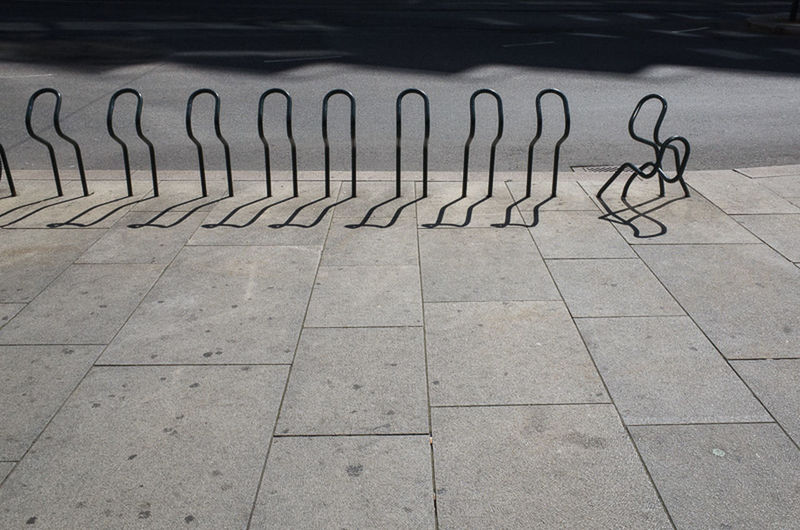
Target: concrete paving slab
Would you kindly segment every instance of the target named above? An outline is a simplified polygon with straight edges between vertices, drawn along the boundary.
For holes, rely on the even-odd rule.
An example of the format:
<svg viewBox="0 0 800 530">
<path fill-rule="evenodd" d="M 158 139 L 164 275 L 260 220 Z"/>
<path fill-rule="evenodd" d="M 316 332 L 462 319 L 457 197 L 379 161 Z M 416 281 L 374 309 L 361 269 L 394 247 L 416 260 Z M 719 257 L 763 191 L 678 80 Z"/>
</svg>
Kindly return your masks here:
<svg viewBox="0 0 800 530">
<path fill-rule="evenodd" d="M 625 240 L 609 222 L 598 218 L 598 212 L 594 211 L 555 211 L 543 213 L 540 217 L 540 221 L 536 226 L 529 229 L 541 253 L 544 258 L 616 258 L 637 257 Z"/>
<path fill-rule="evenodd" d="M 54 230 L 50 229 L 24 230 L 13 230 L 8 229 L 0 231 L 0 302 L 28 302 L 36 296 L 103 234 L 101 230 Z"/>
<path fill-rule="evenodd" d="M 351 184 L 347 181 L 341 183 L 338 199 L 341 203 L 336 207 L 333 218 L 356 219 L 360 222 L 367 218 L 368 222 L 384 222 L 397 216 L 398 219 L 413 219 L 415 214 L 414 201 L 421 195 L 415 195 L 415 183 L 408 181 L 401 183 L 401 197 L 396 198 L 395 180 L 379 182 L 359 182 L 357 186 L 357 194 L 356 198 L 351 198 Z"/>
<path fill-rule="evenodd" d="M 21 459 L 52 417 L 89 370 L 103 349 L 99 346 L 0 346 L 0 436 L 0 461 L 15 461 Z"/>
<path fill-rule="evenodd" d="M 74 197 L 57 197 L 56 188 L 54 182 L 38 181 L 20 181 L 17 177 L 17 172 L 13 173 L 17 195 L 13 197 L 9 195 L 8 189 L 5 185 L 6 179 L 2 179 L 2 197 L 0 197 L 0 226 L 20 218 L 33 211 L 61 201 L 77 199 Z"/>
<path fill-rule="evenodd" d="M 779 252 L 790 261 L 796 262 L 800 261 L 800 215 L 748 215 L 746 216 L 734 216 L 734 219 L 771 247 Z"/>
<path fill-rule="evenodd" d="M 800 198 L 800 170 L 798 173 L 792 176 L 771 177 L 759 179 L 758 183 L 765 186 L 783 198 Z"/>
<path fill-rule="evenodd" d="M 294 353 L 319 256 L 319 250 L 303 247 L 185 247 L 142 302 L 100 359 L 102 363 L 141 364 L 184 363 L 225 364 L 290 363 Z"/>
<path fill-rule="evenodd" d="M 11 472 L 15 466 L 15 462 L 0 462 L 0 485 Z"/>
<path fill-rule="evenodd" d="M 429 182 L 428 197 L 417 202 L 417 217 L 419 225 L 440 228 L 461 228 L 465 227 L 484 228 L 506 223 L 508 207 L 515 202 L 502 180 L 497 179 L 495 183 L 492 197 L 486 198 L 488 187 L 486 182 L 471 182 L 468 188 L 468 196 L 461 199 L 462 187 L 460 182 Z M 516 208 L 512 208 L 509 222 L 519 224 L 523 222 Z M 422 184 L 417 182 L 417 197 L 422 196 Z"/>
<path fill-rule="evenodd" d="M 752 178 L 772 177 L 777 176 L 800 175 L 800 164 L 795 164 L 791 165 L 771 166 L 766 166 L 746 168 L 739 168 L 735 170 L 743 173 Z"/>
<path fill-rule="evenodd" d="M 276 438 L 273 442 L 251 524 L 253 528 L 288 527 L 317 528 L 328 527 L 345 528 L 435 528 L 431 469 L 431 457 L 427 436 L 360 437 Z"/>
<path fill-rule="evenodd" d="M 192 181 L 159 181 L 159 197 L 153 197 L 152 190 L 141 197 L 140 201 L 133 206 L 132 211 L 151 212 L 156 213 L 165 211 L 170 212 L 200 212 L 208 211 L 221 202 L 227 200 L 227 188 L 225 184 L 208 179 L 208 196 L 203 198 L 199 178 Z M 157 217 L 153 222 L 158 222 Z"/>
<path fill-rule="evenodd" d="M 319 269 L 304 326 L 313 327 L 418 326 L 422 325 L 422 303 L 421 299 L 419 270 L 417 266 L 366 266 L 336 267 L 326 266 Z"/>
<path fill-rule="evenodd" d="M 795 526 L 800 514 L 800 453 L 776 424 L 731 424 L 724 425 L 645 426 L 630 429 L 635 442 L 676 526 L 682 528 L 789 528 Z"/>
<path fill-rule="evenodd" d="M 777 422 L 783 427 L 796 444 L 800 444 L 800 387 L 797 383 L 800 379 L 800 360 L 784 359 L 775 360 L 731 361 L 732 366 L 753 391 L 774 417 Z"/>
<path fill-rule="evenodd" d="M 4 325 L 25 307 L 25 304 L 0 304 L 0 327 L 4 326 Z"/>
<path fill-rule="evenodd" d="M 426 319 L 426 335 L 431 403 L 435 405 L 476 405 L 608 402 L 609 398 L 563 302 L 470 302 L 466 303 L 430 303 L 425 305 Z"/>
<path fill-rule="evenodd" d="M 649 317 L 645 318 L 603 318 L 577 319 L 576 323 L 623 419 L 626 424 L 706 423 L 771 421 L 771 418 L 723 358 L 688 317 Z"/>
<path fill-rule="evenodd" d="M 276 432 L 283 434 L 424 434 L 428 433 L 428 418 L 424 344 L 422 327 L 414 328 L 355 328 L 307 329 L 303 331 L 293 365 Z"/>
<path fill-rule="evenodd" d="M 530 198 L 525 199 L 526 182 L 518 181 L 505 181 L 515 203 L 520 201 L 517 206 L 524 220 L 525 224 L 529 225 L 533 224 L 535 207 L 538 212 L 554 211 L 598 211 L 597 207 L 588 195 L 576 181 L 565 181 L 559 183 L 556 197 L 551 199 L 551 191 L 550 182 L 538 182 L 534 180 Z"/>
<path fill-rule="evenodd" d="M 109 343 L 163 271 L 162 265 L 102 264 L 83 264 L 70 267 L 0 331 L 0 344 L 104 344 Z"/>
<path fill-rule="evenodd" d="M 501 228 L 432 230 L 419 230 L 420 254 L 425 301 L 554 300 L 560 298 L 528 231 L 520 227 Z"/>
<path fill-rule="evenodd" d="M 369 226 L 357 226 L 364 218 L 352 219 L 334 218 L 328 234 L 321 262 L 323 266 L 386 265 L 418 265 L 417 232 L 416 221 L 412 218 L 400 219 L 396 222 L 384 228 Z"/>
<path fill-rule="evenodd" d="M 800 270 L 765 245 L 671 245 L 637 247 L 638 253 L 715 345 L 728 358 L 800 357 Z"/>
<path fill-rule="evenodd" d="M 247 525 L 288 370 L 284 367 L 103 367 L 91 371 L 0 490 L 0 527 L 24 527 L 29 520 L 42 527 L 93 528 L 111 526 L 118 528 L 141 528 L 143 524 L 161 528 L 185 526 L 189 523 L 211 528 L 241 528 Z"/>
<path fill-rule="evenodd" d="M 573 317 L 665 316 L 676 316 L 684 314 L 682 309 L 641 261 L 637 259 L 597 259 L 585 260 L 568 259 L 564 260 L 548 260 L 547 264 Z"/>
<path fill-rule="evenodd" d="M 798 208 L 776 194 L 770 189 L 743 175 L 732 171 L 720 171 L 711 175 L 697 176 L 687 175 L 686 179 L 689 185 L 715 204 L 727 214 L 763 214 L 800 213 Z"/>
<path fill-rule="evenodd" d="M 444 528 L 587 528 L 671 528 L 670 523 L 629 438 L 612 405 L 556 405 L 527 407 L 481 407 L 434 409 L 432 416 L 439 523 Z"/>
</svg>

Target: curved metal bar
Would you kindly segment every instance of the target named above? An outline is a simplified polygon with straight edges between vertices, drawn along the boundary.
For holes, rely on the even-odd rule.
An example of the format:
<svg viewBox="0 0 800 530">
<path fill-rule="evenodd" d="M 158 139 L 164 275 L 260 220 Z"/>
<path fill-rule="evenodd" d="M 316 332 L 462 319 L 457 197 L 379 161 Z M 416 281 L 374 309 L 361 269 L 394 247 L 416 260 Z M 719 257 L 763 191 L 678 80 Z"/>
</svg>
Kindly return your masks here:
<svg viewBox="0 0 800 530">
<path fill-rule="evenodd" d="M 60 123 L 60 112 L 62 100 L 62 96 L 59 91 L 53 88 L 42 88 L 34 93 L 29 100 L 26 115 L 26 128 L 29 135 L 35 140 L 45 145 L 48 150 L 54 175 L 58 196 L 63 196 L 63 193 L 54 149 L 53 145 L 42 137 L 34 133 L 31 122 L 33 109 L 35 102 L 41 95 L 49 93 L 54 95 L 56 99 L 54 110 L 53 119 L 54 128 L 57 134 L 72 145 L 75 151 L 83 192 L 83 196 L 88 196 L 89 192 L 80 148 L 77 142 L 68 136 L 62 131 Z"/>
<path fill-rule="evenodd" d="M 5 172 L 9 186 L 11 196 L 15 196 L 17 195 L 6 154 L 2 144 L 0 144 L 0 180 L 2 177 L 3 170 Z"/>
<path fill-rule="evenodd" d="M 410 88 L 401 92 L 398 96 L 396 102 L 396 197 L 401 197 L 401 145 L 402 123 L 402 99 L 409 94 L 414 94 L 418 95 L 422 98 L 424 106 L 424 133 L 422 174 L 423 180 L 423 190 L 422 197 L 427 197 L 428 189 L 428 149 L 430 133 L 430 101 L 427 95 L 421 90 L 414 88 Z"/>
<path fill-rule="evenodd" d="M 208 94 L 212 96 L 214 100 L 214 122 L 215 134 L 222 144 L 224 149 L 227 176 L 228 193 L 230 197 L 234 195 L 229 145 L 222 135 L 220 124 L 220 111 L 221 103 L 219 95 L 213 90 L 206 88 L 202 88 L 197 90 L 191 94 L 187 102 L 186 111 L 186 127 L 188 136 L 197 147 L 201 181 L 202 193 L 203 197 L 207 197 L 207 188 L 205 175 L 203 151 L 202 146 L 193 133 L 191 123 L 193 103 L 195 98 L 203 94 Z"/>
<path fill-rule="evenodd" d="M 259 136 L 264 146 L 266 174 L 265 173 L 267 198 L 272 196 L 271 181 L 271 170 L 269 144 L 265 138 L 263 120 L 264 106 L 266 98 L 272 94 L 281 94 L 286 100 L 286 126 L 287 136 L 290 143 L 292 163 L 293 198 L 298 196 L 298 183 L 297 160 L 296 146 L 292 131 L 292 100 L 290 95 L 285 90 L 278 88 L 274 88 L 263 92 L 259 100 L 258 113 L 258 130 Z"/>
<path fill-rule="evenodd" d="M 327 127 L 328 101 L 331 97 L 338 94 L 346 96 L 350 101 L 350 126 L 351 148 L 351 196 L 356 198 L 356 102 L 354 97 L 349 91 L 342 89 L 335 89 L 328 92 L 324 97 L 322 105 L 322 132 L 324 144 L 325 168 L 325 197 L 330 197 L 330 152 Z"/>
<path fill-rule="evenodd" d="M 641 99 L 636 106 L 629 120 L 628 128 L 631 138 L 641 143 L 648 145 L 654 149 L 654 154 L 657 156 L 661 142 L 659 138 L 660 129 L 666 114 L 668 106 L 667 102 L 663 97 L 658 94 L 653 93 L 646 96 Z M 660 102 L 662 107 L 653 130 L 653 141 L 649 140 L 640 136 L 635 132 L 634 127 L 635 121 L 644 104 L 651 100 L 656 100 Z"/>
<path fill-rule="evenodd" d="M 496 146 L 503 134 L 503 112 L 502 99 L 498 93 L 490 89 L 479 89 L 473 93 L 470 99 L 470 129 L 468 138 L 465 144 L 464 153 L 462 192 L 462 197 L 467 197 L 467 192 L 469 157 L 469 151 L 470 145 L 474 137 L 476 120 L 475 103 L 476 97 L 482 94 L 487 94 L 491 96 L 496 100 L 498 115 L 498 125 L 497 134 L 491 145 L 490 154 L 490 164 L 487 197 L 492 197 Z"/>
<path fill-rule="evenodd" d="M 570 129 L 570 115 L 568 101 L 565 95 L 561 91 L 551 88 L 540 91 L 535 98 L 537 126 L 536 133 L 528 148 L 528 164 L 527 169 L 526 192 L 525 197 L 531 197 L 533 159 L 534 147 L 541 136 L 543 119 L 542 114 L 541 99 L 548 94 L 553 94 L 557 96 L 561 99 L 564 115 L 564 132 L 555 145 L 551 193 L 551 197 L 556 197 L 557 192 L 558 170 L 561 144 L 562 145 L 569 135 Z"/>
<path fill-rule="evenodd" d="M 149 151 L 154 197 L 159 195 L 158 188 L 157 173 L 154 147 L 151 141 L 147 139 L 142 130 L 141 120 L 143 107 L 143 98 L 140 92 L 132 88 L 125 88 L 117 91 L 110 98 L 107 115 L 107 128 L 110 136 L 122 147 L 123 159 L 126 177 L 128 196 L 133 196 L 132 182 L 128 150 L 127 145 L 124 141 L 115 134 L 113 127 L 113 117 L 116 100 L 122 95 L 127 94 L 131 94 L 135 96 L 137 101 L 135 120 L 135 126 L 138 137 L 148 146 Z"/>
</svg>

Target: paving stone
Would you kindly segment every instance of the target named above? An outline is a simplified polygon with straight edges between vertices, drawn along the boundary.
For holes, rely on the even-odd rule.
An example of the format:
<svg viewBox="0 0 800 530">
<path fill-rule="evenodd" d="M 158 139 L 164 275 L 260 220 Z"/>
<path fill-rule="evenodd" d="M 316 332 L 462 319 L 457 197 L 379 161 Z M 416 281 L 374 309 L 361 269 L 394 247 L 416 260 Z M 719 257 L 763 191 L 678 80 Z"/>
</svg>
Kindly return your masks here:
<svg viewBox="0 0 800 530">
<path fill-rule="evenodd" d="M 429 182 L 428 197 L 416 203 L 418 223 L 422 226 L 428 226 L 440 228 L 489 227 L 506 222 L 507 210 L 515 202 L 502 180 L 496 179 L 492 198 L 485 198 L 488 188 L 486 182 L 470 182 L 467 198 L 461 198 L 462 192 L 461 182 Z M 516 208 L 512 207 L 509 222 L 520 225 L 523 221 Z M 417 196 L 422 197 L 422 184 L 417 182 Z"/>
<path fill-rule="evenodd" d="M 382 182 L 359 182 L 357 186 L 357 194 L 356 198 L 351 198 L 351 187 L 350 182 L 342 182 L 338 198 L 339 203 L 334 212 L 334 219 L 343 218 L 349 221 L 362 222 L 366 219 L 370 223 L 384 223 L 392 218 L 403 219 L 413 219 L 416 211 L 415 206 L 417 197 L 421 198 L 421 193 L 415 197 L 415 182 L 401 182 L 401 197 L 396 198 L 395 180 Z"/>
<path fill-rule="evenodd" d="M 33 301 L 26 306 L 16 317 L 0 330 L 0 344 L 106 344 L 112 339 L 162 272 L 162 265 L 101 264 L 72 265 Z"/>
<path fill-rule="evenodd" d="M 222 202 L 227 200 L 227 185 L 211 179 L 207 181 L 207 196 L 203 198 L 199 176 L 193 181 L 177 181 L 161 180 L 162 176 L 160 171 L 159 176 L 159 197 L 154 197 L 151 191 L 143 196 L 133 207 L 132 211 L 153 212 L 153 223 L 159 223 L 160 217 L 156 217 L 156 213 L 163 212 L 205 212 Z"/>
<path fill-rule="evenodd" d="M 800 215 L 748 215 L 746 216 L 734 216 L 735 219 L 759 238 L 792 262 L 800 261 Z"/>
<path fill-rule="evenodd" d="M 769 166 L 746 168 L 740 168 L 736 170 L 752 178 L 757 178 L 777 176 L 796 175 L 800 175 L 800 164 L 795 164 L 793 165 Z"/>
<path fill-rule="evenodd" d="M 25 307 L 25 304 L 0 304 L 0 327 L 2 327 L 20 311 Z"/>
<path fill-rule="evenodd" d="M 800 278 L 800 271 L 779 255 L 764 245 L 673 245 L 638 247 L 637 251 L 644 260 L 721 352 L 728 358 L 800 357 Z"/>
<path fill-rule="evenodd" d="M 609 398 L 586 350 L 562 302 L 470 302 L 466 303 L 426 303 L 426 334 L 431 403 L 437 405 L 510 404 L 608 402 Z"/>
<path fill-rule="evenodd" d="M 480 301 L 503 300 L 556 300 L 560 298 L 551 278 L 527 230 L 519 227 L 508 228 L 425 230 L 419 231 L 419 240 L 425 301 Z"/>
<path fill-rule="evenodd" d="M 329 231 L 322 256 L 322 266 L 386 265 L 418 265 L 417 227 L 414 219 L 401 219 L 386 228 L 379 228 L 367 226 L 353 227 L 362 219 L 347 219 L 335 218 Z"/>
<path fill-rule="evenodd" d="M 0 230 L 0 302 L 28 302 L 35 297 L 73 262 L 93 243 L 104 233 L 99 230 Z"/>
<path fill-rule="evenodd" d="M 704 196 L 715 204 L 727 214 L 763 214 L 800 213 L 798 208 L 776 194 L 768 188 L 761 185 L 756 181 L 733 171 L 720 171 L 713 174 L 695 177 L 687 175 L 687 182 Z"/>
<path fill-rule="evenodd" d="M 758 182 L 771 190 L 783 198 L 788 198 L 793 199 L 800 198 L 800 170 L 798 173 L 792 176 L 771 177 L 760 179 Z"/>
<path fill-rule="evenodd" d="M 800 385 L 797 384 L 800 379 L 800 360 L 774 360 L 732 361 L 732 366 L 753 391 L 774 417 L 793 439 L 795 443 L 800 444 Z"/>
<path fill-rule="evenodd" d="M 597 210 L 593 211 L 555 211 L 542 213 L 540 223 L 530 229 L 543 258 L 623 258 L 636 256 L 624 239 L 608 221 L 598 219 Z"/>
<path fill-rule="evenodd" d="M 15 466 L 15 462 L 0 462 L 0 485 L 11 472 Z"/>
<path fill-rule="evenodd" d="M 247 524 L 287 374 L 288 367 L 103 367 L 92 369 L 0 490 L 0 527 L 22 527 L 34 517 L 37 527 L 92 528 L 140 528 L 145 524 L 160 528 L 184 527 L 189 522 L 210 528 L 243 528 Z"/>
<path fill-rule="evenodd" d="M 305 326 L 316 327 L 408 326 L 422 326 L 422 305 L 420 297 L 420 287 L 419 270 L 417 266 L 353 266 L 351 267 L 320 267 L 306 317 Z"/>
<path fill-rule="evenodd" d="M 723 358 L 688 317 L 649 317 L 645 318 L 607 318 L 577 319 L 577 325 L 625 423 L 632 424 L 701 423 L 771 421 L 771 418 Z"/>
<path fill-rule="evenodd" d="M 313 329 L 304 330 L 299 344 L 276 432 L 283 434 L 345 434 L 428 433 L 428 418 L 423 328 L 349 328 Z"/>
<path fill-rule="evenodd" d="M 304 247 L 185 247 L 131 317 L 101 358 L 102 363 L 147 364 L 174 363 L 291 363 L 319 257 L 318 250 Z"/>
<path fill-rule="evenodd" d="M 684 314 L 680 307 L 642 262 L 637 259 L 593 259 L 589 260 L 548 260 L 548 266 L 573 317 L 649 316 L 674 316 Z"/>
<path fill-rule="evenodd" d="M 45 427 L 47 423 L 88 371 L 101 352 L 102 346 L 0 346 L 0 414 L 0 461 L 19 460 Z"/>
<path fill-rule="evenodd" d="M 676 526 L 680 528 L 788 528 L 795 527 L 800 515 L 800 453 L 776 424 L 734 424 L 728 425 L 643 426 L 630 429 L 637 446 Z"/>
<path fill-rule="evenodd" d="M 427 436 L 360 437 L 276 438 L 273 442 L 253 517 L 252 528 L 435 528 L 431 469 L 431 457 Z"/>
<path fill-rule="evenodd" d="M 439 524 L 445 528 L 670 528 L 669 521 L 638 457 L 612 405 L 557 405 L 526 407 L 482 407 L 433 409 L 432 416 Z"/>
<path fill-rule="evenodd" d="M 526 225 L 533 225 L 535 208 L 539 213 L 550 211 L 598 211 L 597 206 L 579 184 L 575 181 L 565 181 L 559 182 L 556 198 L 550 198 L 551 191 L 550 182 L 538 181 L 534 179 L 530 198 L 524 199 L 526 183 L 521 181 L 506 181 L 505 183 L 511 192 L 514 202 L 521 201 L 517 205 Z"/>
</svg>

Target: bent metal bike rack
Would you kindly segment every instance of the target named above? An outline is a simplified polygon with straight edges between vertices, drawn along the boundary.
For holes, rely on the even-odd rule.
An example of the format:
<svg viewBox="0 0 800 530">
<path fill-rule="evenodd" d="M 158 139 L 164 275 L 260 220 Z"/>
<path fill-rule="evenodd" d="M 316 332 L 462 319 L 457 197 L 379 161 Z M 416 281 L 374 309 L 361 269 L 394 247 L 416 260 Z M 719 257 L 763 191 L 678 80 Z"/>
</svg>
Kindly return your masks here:
<svg viewBox="0 0 800 530">
<path fill-rule="evenodd" d="M 490 89 L 479 89 L 473 93 L 470 99 L 470 129 L 468 138 L 465 144 L 464 153 L 462 190 L 462 198 L 467 196 L 469 158 L 470 146 L 475 134 L 476 117 L 475 102 L 477 97 L 482 94 L 487 94 L 491 96 L 496 100 L 498 116 L 498 124 L 497 133 L 491 145 L 490 152 L 490 161 L 487 197 L 491 197 L 493 190 L 494 170 L 495 162 L 496 146 L 503 134 L 503 110 L 502 99 L 498 93 Z"/>
<path fill-rule="evenodd" d="M 10 193 L 12 197 L 17 195 L 13 180 L 5 151 L 1 143 L 0 145 L 0 181 L 2 178 L 3 171 L 5 171 L 9 187 Z"/>
<path fill-rule="evenodd" d="M 113 127 L 113 117 L 116 101 L 121 95 L 128 94 L 134 95 L 137 101 L 135 117 L 135 126 L 138 137 L 147 145 L 149 152 L 153 190 L 154 197 L 159 196 L 155 154 L 155 150 L 151 141 L 143 134 L 141 121 L 143 108 L 143 98 L 140 92 L 131 88 L 125 88 L 119 90 L 112 95 L 110 99 L 107 114 L 107 127 L 109 135 L 121 146 L 122 150 L 127 187 L 128 197 L 133 196 L 132 182 L 128 148 L 126 143 L 115 134 Z"/>
<path fill-rule="evenodd" d="M 557 197 L 558 172 L 560 152 L 560 148 L 569 135 L 570 129 L 570 115 L 568 101 L 565 95 L 561 91 L 551 88 L 542 90 L 537 94 L 535 102 L 536 110 L 536 133 L 529 146 L 528 151 L 528 158 L 526 188 L 525 198 L 531 197 L 533 160 L 534 148 L 541 136 L 543 120 L 541 100 L 545 95 L 550 94 L 555 95 L 561 99 L 564 116 L 564 132 L 555 145 L 554 152 L 553 168 L 551 190 L 551 197 Z"/>
<path fill-rule="evenodd" d="M 32 114 L 36 100 L 42 95 L 47 94 L 53 94 L 56 98 L 53 116 L 53 125 L 57 135 L 71 144 L 75 151 L 82 187 L 83 195 L 88 196 L 89 194 L 80 147 L 76 141 L 68 136 L 62 131 L 60 123 L 60 114 L 62 99 L 60 92 L 53 88 L 42 88 L 34 93 L 29 100 L 26 115 L 26 128 L 29 135 L 36 141 L 46 146 L 49 154 L 58 196 L 63 196 L 63 192 L 54 149 L 53 145 L 45 139 L 34 132 L 32 126 Z"/>
<path fill-rule="evenodd" d="M 192 115 L 193 103 L 196 97 L 203 94 L 208 94 L 212 96 L 214 100 L 214 122 L 215 134 L 222 144 L 224 149 L 227 177 L 228 194 L 231 198 L 234 194 L 231 166 L 230 151 L 228 143 L 222 135 L 220 124 L 220 108 L 221 104 L 219 95 L 215 91 L 208 88 L 203 88 L 197 90 L 191 94 L 187 102 L 186 111 L 186 127 L 187 133 L 192 142 L 197 146 L 202 193 L 202 197 L 207 197 L 207 189 L 204 165 L 203 149 L 201 144 L 194 135 L 192 129 Z"/>
<path fill-rule="evenodd" d="M 414 88 L 410 88 L 403 91 L 397 96 L 396 103 L 396 198 L 401 197 L 401 147 L 402 125 L 402 101 L 404 97 L 410 94 L 417 94 L 422 98 L 424 107 L 424 130 L 423 153 L 422 169 L 423 187 L 422 198 L 427 197 L 428 189 L 428 149 L 430 133 L 430 101 L 427 95 L 423 91 Z"/>
<path fill-rule="evenodd" d="M 324 97 L 322 105 L 322 131 L 324 146 L 325 168 L 325 197 L 330 197 L 330 151 L 327 126 L 328 106 L 329 99 L 333 96 L 339 94 L 346 96 L 350 102 L 350 128 L 351 150 L 351 197 L 356 197 L 356 177 L 357 173 L 356 166 L 356 102 L 354 97 L 349 91 L 342 89 L 335 89 L 328 92 Z"/>
<path fill-rule="evenodd" d="M 290 144 L 292 164 L 292 173 L 293 197 L 298 197 L 298 179 L 296 146 L 292 131 L 292 100 L 289 94 L 285 90 L 278 88 L 274 88 L 266 91 L 260 96 L 258 108 L 258 133 L 264 147 L 265 161 L 266 197 L 272 197 L 271 174 L 271 169 L 269 145 L 265 137 L 263 121 L 265 99 L 272 94 L 279 94 L 285 97 L 286 103 L 286 126 L 287 136 Z"/>
</svg>

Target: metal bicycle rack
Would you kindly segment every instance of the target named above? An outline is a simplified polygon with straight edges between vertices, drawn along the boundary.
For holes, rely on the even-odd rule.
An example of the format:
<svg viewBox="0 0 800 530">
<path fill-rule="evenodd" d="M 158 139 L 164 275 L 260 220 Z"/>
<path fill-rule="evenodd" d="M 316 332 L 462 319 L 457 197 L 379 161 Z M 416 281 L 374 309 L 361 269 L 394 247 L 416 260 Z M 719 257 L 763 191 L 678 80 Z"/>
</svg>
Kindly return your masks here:
<svg viewBox="0 0 800 530">
<path fill-rule="evenodd" d="M 427 95 L 423 91 L 414 88 L 410 88 L 403 91 L 397 96 L 396 103 L 396 196 L 398 199 L 401 195 L 401 147 L 402 125 L 402 101 L 404 97 L 410 94 L 414 94 L 418 95 L 422 98 L 424 106 L 424 134 L 422 167 L 423 189 L 422 198 L 427 197 L 428 189 L 428 149 L 430 133 L 430 101 Z"/>
<path fill-rule="evenodd" d="M 569 135 L 570 129 L 570 115 L 568 101 L 566 97 L 560 90 L 550 88 L 542 90 L 537 94 L 535 102 L 536 110 L 536 133 L 528 148 L 528 157 L 526 187 L 526 198 L 531 196 L 532 188 L 532 181 L 533 159 L 534 148 L 541 136 L 543 122 L 541 101 L 543 97 L 548 94 L 553 94 L 557 96 L 561 99 L 564 116 L 564 121 L 565 125 L 563 134 L 556 143 L 554 150 L 553 172 L 552 176 L 551 193 L 551 197 L 557 197 L 558 172 L 560 152 L 560 147 Z"/>
<path fill-rule="evenodd" d="M 298 197 L 298 181 L 297 158 L 296 146 L 292 131 L 292 100 L 289 94 L 285 90 L 278 88 L 274 88 L 263 92 L 259 99 L 258 114 L 258 134 L 264 146 L 265 162 L 266 196 L 271 198 L 272 194 L 270 153 L 269 145 L 265 137 L 263 121 L 264 106 L 266 98 L 273 94 L 279 94 L 285 97 L 286 103 L 286 126 L 287 136 L 290 144 L 292 163 L 292 173 L 293 197 Z"/>
<path fill-rule="evenodd" d="M 490 89 L 481 89 L 474 92 L 470 99 L 470 128 L 469 135 L 464 148 L 463 176 L 462 189 L 462 197 L 466 197 L 468 188 L 468 173 L 470 145 L 474 137 L 476 120 L 475 102 L 477 97 L 482 94 L 487 94 L 491 96 L 496 100 L 498 116 L 498 125 L 497 134 L 491 145 L 490 152 L 490 162 L 487 197 L 491 197 L 493 190 L 494 170 L 495 162 L 496 146 L 503 134 L 503 110 L 502 99 L 498 93 Z"/>
<path fill-rule="evenodd" d="M 62 100 L 62 95 L 56 89 L 50 88 L 42 88 L 34 93 L 29 100 L 26 115 L 26 128 L 29 135 L 35 140 L 47 147 L 51 162 L 58 196 L 63 196 L 63 192 L 54 149 L 52 144 L 34 132 L 31 124 L 32 114 L 36 100 L 43 94 L 53 94 L 56 99 L 53 117 L 53 122 L 54 128 L 58 136 L 70 143 L 74 147 L 84 196 L 88 196 L 89 194 L 80 147 L 76 141 L 68 136 L 62 131 L 60 123 L 60 112 Z"/>
<path fill-rule="evenodd" d="M 0 181 L 4 170 L 5 172 L 9 186 L 10 193 L 12 197 L 17 195 L 7 158 L 5 151 L 1 143 L 0 146 Z"/>
<path fill-rule="evenodd" d="M 198 153 L 199 166 L 203 198 L 207 196 L 207 189 L 204 165 L 203 149 L 201 144 L 193 133 L 191 124 L 193 103 L 195 98 L 203 94 L 208 94 L 212 96 L 214 100 L 214 122 L 215 134 L 222 144 L 224 149 L 227 175 L 228 194 L 232 197 L 234 194 L 229 145 L 222 135 L 220 124 L 220 109 L 221 103 L 219 95 L 213 90 L 206 88 L 202 88 L 197 90 L 191 94 L 187 102 L 186 111 L 186 128 L 188 136 L 196 146 Z"/>
<path fill-rule="evenodd" d="M 137 101 L 135 120 L 135 126 L 138 137 L 147 145 L 149 152 L 153 190 L 153 194 L 157 197 L 159 195 L 155 154 L 155 150 L 151 141 L 143 134 L 141 121 L 143 108 L 143 98 L 140 92 L 131 88 L 125 88 L 119 90 L 112 95 L 110 99 L 107 114 L 107 127 L 109 135 L 121 146 L 127 185 L 128 197 L 133 196 L 132 182 L 128 148 L 126 143 L 115 134 L 113 127 L 113 117 L 116 100 L 122 95 L 127 94 L 131 94 L 135 96 Z"/>
<path fill-rule="evenodd" d="M 325 168 L 325 198 L 330 197 L 330 151 L 327 126 L 328 106 L 329 99 L 333 96 L 339 94 L 346 96 L 350 102 L 350 127 L 351 149 L 351 196 L 356 197 L 356 103 L 354 96 L 349 91 L 342 89 L 335 89 L 328 92 L 324 97 L 322 105 L 322 131 L 324 146 Z"/>
</svg>

